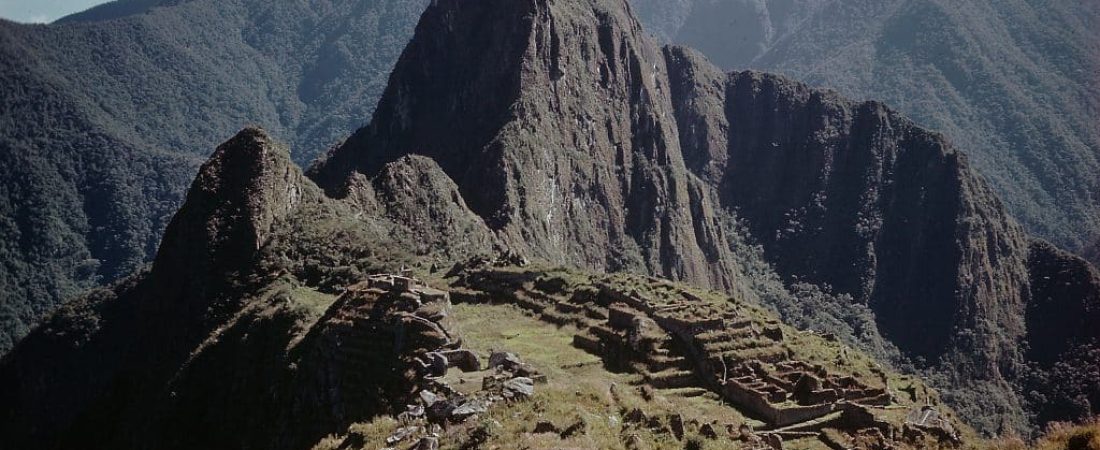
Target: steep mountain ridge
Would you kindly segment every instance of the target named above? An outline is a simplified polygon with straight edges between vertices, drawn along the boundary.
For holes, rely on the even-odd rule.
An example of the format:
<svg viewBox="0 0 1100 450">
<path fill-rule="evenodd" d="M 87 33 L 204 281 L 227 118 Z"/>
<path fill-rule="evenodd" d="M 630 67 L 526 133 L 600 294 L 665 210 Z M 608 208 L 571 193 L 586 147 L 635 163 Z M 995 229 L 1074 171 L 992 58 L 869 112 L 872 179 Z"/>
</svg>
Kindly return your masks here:
<svg viewBox="0 0 1100 450">
<path fill-rule="evenodd" d="M 1017 316 L 1027 290 L 1026 239 L 1019 227 L 1008 217 L 993 193 L 969 169 L 964 158 L 939 135 L 922 130 L 877 102 L 855 103 L 772 76 L 748 72 L 732 74 L 725 80 L 699 62 L 698 57 L 679 49 L 669 49 L 670 57 L 681 62 L 681 76 L 674 76 L 674 100 L 681 129 L 690 130 L 681 140 L 694 172 L 716 186 L 722 207 L 737 211 L 782 275 L 824 285 L 872 306 L 886 335 L 909 354 L 932 360 L 941 357 L 957 328 L 972 329 L 977 317 L 989 315 L 1006 318 Z M 1022 333 L 1022 324 L 1005 322 L 999 324 L 1010 336 Z M 710 104 L 700 100 L 708 95 L 719 97 Z"/>
<path fill-rule="evenodd" d="M 506 246 L 536 258 L 598 270 L 641 270 L 720 289 L 744 289 L 747 282 L 731 265 L 732 229 L 722 221 L 736 213 L 784 278 L 824 285 L 871 307 L 879 330 L 919 366 L 969 383 L 955 397 L 964 413 L 980 414 L 973 391 L 998 392 L 981 400 L 996 403 L 1010 429 L 1025 427 L 1024 406 L 1005 381 L 1018 376 L 1024 358 L 1016 348 L 1025 335 L 1024 307 L 1029 298 L 1026 237 L 992 192 L 942 136 L 922 130 L 876 102 L 854 103 L 778 77 L 749 73 L 722 74 L 693 53 L 672 47 L 663 51 L 641 32 L 626 2 L 528 2 L 471 6 L 442 0 L 428 9 L 415 37 L 400 60 L 371 123 L 311 170 L 311 176 L 329 192 L 343 192 L 349 175 L 376 173 L 384 164 L 409 153 L 435 158 L 469 205 Z M 470 71 L 465 62 L 494 60 L 493 71 Z M 492 86 L 493 96 L 478 95 L 480 87 Z M 503 33 L 488 42 L 487 33 Z"/>
<path fill-rule="evenodd" d="M 355 431 L 355 424 L 401 413 L 409 402 L 421 401 L 410 390 L 421 377 L 414 357 L 437 347 L 463 346 L 455 322 L 461 319 L 445 300 L 448 293 L 423 286 L 400 288 L 393 276 L 363 280 L 363 273 L 415 263 L 419 258 L 401 259 L 376 227 L 385 222 L 385 213 L 371 218 L 353 214 L 373 203 L 360 196 L 341 203 L 325 197 L 291 162 L 287 150 L 258 129 L 249 128 L 220 146 L 200 171 L 181 210 L 172 221 L 152 270 L 68 304 L 0 361 L 0 430 L 13 448 L 63 448 L 78 445 L 95 448 L 309 448 L 331 434 Z M 922 400 L 937 402 L 936 394 L 915 379 L 879 369 L 861 371 L 862 382 L 842 374 L 876 367 L 872 359 L 822 337 L 781 327 L 769 313 L 741 298 L 715 293 L 700 294 L 651 277 L 584 275 L 559 269 L 542 273 L 513 268 L 488 271 L 454 284 L 465 295 L 502 289 L 495 281 L 474 282 L 479 276 L 517 282 L 538 276 L 540 289 L 566 289 L 592 296 L 600 285 L 615 286 L 617 296 L 642 294 L 656 304 L 692 299 L 700 308 L 682 310 L 675 316 L 712 322 L 714 318 L 696 315 L 719 310 L 737 321 L 741 333 L 766 325 L 772 338 L 799 344 L 785 365 L 828 375 L 824 382 L 838 384 L 873 405 L 887 401 L 895 410 L 850 405 L 835 400 L 814 406 L 845 434 L 830 434 L 832 439 L 861 439 L 861 427 L 904 428 L 904 415 L 897 412 L 918 406 L 917 399 L 896 400 L 884 395 L 885 383 L 905 383 Z M 444 195 L 456 189 L 442 180 L 409 176 L 411 170 L 431 174 L 440 170 L 427 158 L 405 157 L 386 165 L 371 182 L 381 200 L 415 181 Z M 948 409 L 941 408 L 946 435 L 935 435 L 933 425 L 889 441 L 913 443 L 900 448 L 923 447 L 922 442 L 952 443 L 963 437 L 952 430 L 961 425 Z M 694 404 L 750 424 L 750 413 L 719 402 L 685 397 L 672 404 Z M 615 382 L 631 379 L 599 370 L 613 398 L 646 396 L 627 389 L 616 395 Z M 591 373 L 597 364 L 546 366 L 556 373 Z M 477 439 L 457 421 L 448 431 L 450 439 Z M 422 212 L 421 205 L 379 200 L 378 204 Z M 788 438 L 817 442 L 819 433 L 788 434 Z M 579 388 L 569 377 L 553 381 L 573 392 Z M 374 446 L 380 441 L 350 442 L 351 446 Z M 751 366 L 751 348 L 738 358 Z M 685 424 L 685 429 L 707 435 L 698 425 Z M 664 400 L 644 408 L 665 410 Z M 521 284 L 511 295 L 528 295 Z M 521 408 L 525 401 L 496 407 Z M 599 309 L 604 296 L 587 306 Z M 454 210 L 442 214 L 463 217 Z"/>
<path fill-rule="evenodd" d="M 1091 264 L 1044 241 L 1035 241 L 1030 244 L 1029 265 L 1031 272 L 1031 300 L 1027 306 L 1027 358 L 1029 362 L 1028 372 L 1023 384 L 1040 423 L 1063 417 L 1077 417 L 1095 414 L 1095 405 L 1100 404 L 1100 351 L 1100 330 L 1095 325 L 1100 318 L 1100 275 Z M 1059 324 L 1055 328 L 1048 324 Z"/>
<path fill-rule="evenodd" d="M 878 336 L 889 335 L 917 367 L 936 378 L 966 419 L 987 431 L 1027 428 L 1026 409 L 1014 385 L 1025 359 L 1019 348 L 1029 332 L 1025 309 L 1036 286 L 1028 277 L 1026 239 L 982 181 L 941 137 L 918 128 L 878 104 L 851 102 L 782 78 L 749 72 L 724 74 L 688 50 L 658 47 L 643 33 L 628 4 L 619 0 L 544 0 L 468 2 L 434 1 L 395 71 L 371 123 L 302 178 L 283 151 L 272 150 L 269 139 L 250 129 L 234 139 L 203 169 L 151 273 L 66 307 L 0 363 L 6 433 L 19 443 L 55 446 L 87 439 L 108 447 L 140 447 L 151 441 L 177 447 L 246 445 L 266 438 L 254 428 L 289 419 L 287 391 L 303 389 L 294 345 L 328 309 L 329 296 L 373 273 L 407 264 L 443 265 L 484 251 L 511 250 L 536 259 L 598 271 L 638 271 L 723 289 L 767 302 L 771 295 L 746 273 L 738 245 L 754 239 L 790 284 L 807 279 L 842 291 L 833 306 L 847 310 L 869 305 L 877 320 L 845 324 L 852 344 L 886 346 Z M 213 415 L 188 415 L 215 386 L 221 408 Z M 926 337 L 900 318 L 915 315 L 939 325 Z M 248 416 L 251 407 L 272 416 L 249 417 L 249 433 L 235 433 L 233 417 Z M 787 316 L 807 303 L 770 304 Z M 807 262 L 794 259 L 800 246 L 819 258 Z M 466 61 L 493 61 L 492 71 L 462 64 Z M 326 427 L 357 418 L 320 417 Z M 834 243 L 852 251 L 830 260 Z M 1075 281 L 1081 270 L 1050 274 Z M 213 255 L 209 267 L 188 266 Z M 237 392 L 256 402 L 231 402 Z M 223 363 L 226 355 L 256 355 Z M 282 442 L 295 447 L 313 436 Z M 193 431 L 210 429 L 209 442 Z M 1068 295 L 1041 287 L 1051 298 Z M 855 266 L 857 275 L 833 269 Z M 776 192 L 783 182 L 799 188 Z"/>
<path fill-rule="evenodd" d="M 880 100 L 926 127 L 941 131 L 969 155 L 976 170 L 988 179 L 1011 213 L 1032 233 L 1083 253 L 1095 239 L 1098 208 L 1095 177 L 1100 136 L 1094 120 L 1100 89 L 1095 73 L 1100 65 L 1100 40 L 1093 31 L 1100 20 L 1100 8 L 1093 2 L 1055 2 L 1032 0 L 957 2 L 933 0 L 852 0 L 806 1 L 708 0 L 667 2 L 638 0 L 640 10 L 666 9 L 663 14 L 645 17 L 666 40 L 700 49 L 724 69 L 749 68 L 781 73 L 813 85 L 832 88 L 851 98 Z"/>
<path fill-rule="evenodd" d="M 385 78 L 426 2 L 404 1 L 271 2 L 250 0 L 169 2 L 117 1 L 53 25 L 22 25 L 0 20 L 0 145 L 5 171 L 0 214 L 4 218 L 0 300 L 0 354 L 5 352 L 42 317 L 66 298 L 88 288 L 116 281 L 151 261 L 172 212 L 179 206 L 193 173 L 214 146 L 246 125 L 257 123 L 290 145 L 297 160 L 304 163 L 364 123 L 385 83 Z"/>
<path fill-rule="evenodd" d="M 163 1 L 119 0 L 63 19 L 51 26 L 0 25 L 0 52 L 4 52 L 5 105 L 12 109 L 6 115 L 1 153 L 33 178 L 7 177 L 9 196 L 3 216 L 17 218 L 6 227 L 9 245 L 4 250 L 1 353 L 62 299 L 89 287 L 116 280 L 151 260 L 162 231 L 203 156 L 227 135 L 250 123 L 258 123 L 291 145 L 297 162 L 306 162 L 365 121 L 427 0 L 377 0 L 350 2 Z M 1024 0 L 966 5 L 913 0 L 885 2 L 797 0 L 634 0 L 633 4 L 647 29 L 662 40 L 693 45 L 725 69 L 750 67 L 782 72 L 812 84 L 838 88 L 846 96 L 883 100 L 930 128 L 944 131 L 971 159 L 1028 231 L 1089 256 L 1095 230 L 1079 224 L 1096 223 L 1089 178 L 1097 138 L 1090 111 L 1095 111 L 1097 44 L 1088 29 L 1100 13 L 1091 3 L 1055 4 Z M 49 226 L 19 225 L 35 215 Z M 47 187 L 30 201 L 31 184 Z M 965 73 L 989 75 L 966 80 L 952 74 Z M 48 205 L 42 212 L 22 213 L 36 204 Z M 186 61 L 158 69 L 158 62 Z M 1021 70 L 1003 72 L 1006 61 Z M 633 260 L 619 265 L 651 265 Z"/>
<path fill-rule="evenodd" d="M 658 118 L 672 115 L 661 56 L 624 3 L 609 7 L 595 3 L 504 2 L 462 7 L 447 2 L 427 10 L 418 33 L 399 62 L 372 123 L 311 171 L 329 191 L 340 190 L 350 169 L 373 175 L 384 163 L 409 153 L 432 157 L 456 183 L 466 202 L 509 246 L 540 259 L 603 270 L 636 269 L 724 288 L 734 286 L 722 259 L 723 244 L 716 227 L 694 229 L 693 220 L 713 223 L 702 186 L 687 178 L 676 145 L 675 124 Z M 561 130 L 534 138 L 533 130 Z M 470 71 L 471 64 L 489 70 Z"/>
<path fill-rule="evenodd" d="M 296 373 L 293 364 L 315 353 L 330 351 L 325 342 L 305 336 L 333 302 L 332 292 L 360 279 L 362 273 L 411 262 L 392 250 L 380 222 L 354 220 L 351 210 L 324 197 L 291 161 L 287 149 L 257 129 L 246 129 L 221 146 L 201 169 L 180 212 L 172 219 L 154 266 L 108 289 L 101 289 L 68 304 L 24 340 L 0 365 L 4 443 L 19 448 L 55 448 L 76 444 L 98 448 L 176 448 L 252 446 L 302 448 L 324 435 L 316 429 L 331 426 L 331 421 L 366 419 L 368 414 L 335 419 L 324 409 L 294 403 L 329 395 L 311 377 L 325 371 L 321 363 L 309 366 L 317 372 Z M 355 405 L 360 411 L 378 411 L 386 405 Z M 271 424 L 282 424 L 283 434 L 270 434 Z"/>
</svg>

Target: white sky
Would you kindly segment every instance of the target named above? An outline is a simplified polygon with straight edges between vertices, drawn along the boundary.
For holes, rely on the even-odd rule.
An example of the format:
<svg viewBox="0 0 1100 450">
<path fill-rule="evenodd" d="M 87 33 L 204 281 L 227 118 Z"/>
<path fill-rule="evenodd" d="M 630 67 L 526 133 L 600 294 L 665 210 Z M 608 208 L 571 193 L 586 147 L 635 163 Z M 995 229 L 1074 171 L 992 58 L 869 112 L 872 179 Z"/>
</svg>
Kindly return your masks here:
<svg viewBox="0 0 1100 450">
<path fill-rule="evenodd" d="M 18 22 L 31 23 L 47 23 L 67 15 L 85 10 L 95 5 L 108 2 L 104 0 L 0 0 L 0 17 Z"/>
</svg>

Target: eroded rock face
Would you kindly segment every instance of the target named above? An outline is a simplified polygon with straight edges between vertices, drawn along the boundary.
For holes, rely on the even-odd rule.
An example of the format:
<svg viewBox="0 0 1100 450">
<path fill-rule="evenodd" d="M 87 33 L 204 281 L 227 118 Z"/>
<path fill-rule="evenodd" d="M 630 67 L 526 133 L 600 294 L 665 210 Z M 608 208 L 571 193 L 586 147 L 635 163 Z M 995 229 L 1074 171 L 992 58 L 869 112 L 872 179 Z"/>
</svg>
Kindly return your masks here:
<svg viewBox="0 0 1100 450">
<path fill-rule="evenodd" d="M 1018 314 L 1027 295 L 1026 238 L 985 184 L 972 175 L 963 156 L 938 135 L 919 128 L 879 103 L 857 103 L 776 76 L 750 72 L 721 75 L 689 51 L 670 47 L 667 52 L 673 71 L 673 89 L 684 154 L 693 172 L 717 187 L 722 208 L 736 210 L 782 275 L 829 286 L 873 307 L 883 332 L 906 353 L 934 360 L 950 347 L 957 325 L 970 326 L 987 314 L 1007 318 L 1000 325 L 1014 338 L 1023 333 Z"/>
<path fill-rule="evenodd" d="M 642 270 L 720 287 L 732 286 L 721 229 L 707 200 L 707 188 L 688 176 L 678 148 L 662 55 L 622 2 L 584 1 L 577 2 L 515 1 L 469 4 L 444 0 L 426 10 L 418 32 L 398 64 L 374 121 L 311 173 L 331 192 L 338 191 L 352 171 L 372 176 L 407 153 L 431 157 L 456 184 L 467 205 L 509 246 L 540 259 L 603 270 Z"/>
<path fill-rule="evenodd" d="M 261 129 L 247 128 L 219 147 L 214 154 L 201 168 L 180 210 L 168 226 L 154 265 L 154 276 L 173 285 L 173 290 L 194 290 L 195 296 L 203 296 L 203 284 L 225 272 L 246 268 L 267 240 L 276 222 L 286 219 L 304 202 L 317 202 L 321 195 L 291 160 L 287 148 L 272 141 Z"/>
<path fill-rule="evenodd" d="M 1044 241 L 1033 241 L 1030 246 L 1029 266 L 1031 270 L 1031 300 L 1027 306 L 1027 356 L 1030 366 L 1027 379 L 1029 398 L 1041 422 L 1070 417 L 1085 417 L 1097 414 L 1100 404 L 1100 351 L 1100 285 L 1100 273 L 1086 261 L 1061 250 Z"/>
<path fill-rule="evenodd" d="M 444 0 L 431 5 L 397 67 L 373 121 L 310 173 L 329 192 L 340 193 L 357 172 L 373 178 L 392 162 L 412 153 L 433 159 L 454 182 L 463 200 L 505 246 L 540 259 L 598 270 L 636 270 L 734 291 L 745 284 L 732 262 L 730 216 L 737 214 L 784 278 L 826 285 L 873 308 L 880 329 L 907 355 L 931 365 L 950 360 L 947 372 L 996 380 L 1018 371 L 1022 357 L 1016 349 L 1024 334 L 1023 309 L 1029 295 L 1025 236 L 983 181 L 972 174 L 965 159 L 938 135 L 921 129 L 880 104 L 855 102 L 778 77 L 751 72 L 725 74 L 691 51 L 672 47 L 661 49 L 644 34 L 625 2 L 617 0 L 484 2 L 474 5 Z"/>
<path fill-rule="evenodd" d="M 346 187 L 346 197 L 362 217 L 382 219 L 394 240 L 406 244 L 408 252 L 419 255 L 436 255 L 445 260 L 460 259 L 469 255 L 491 252 L 496 241 L 495 236 L 482 219 L 470 210 L 455 184 L 433 159 L 417 155 L 409 155 L 388 163 L 372 179 L 360 174 L 354 175 Z"/>
<path fill-rule="evenodd" d="M 359 257 L 412 248 L 453 258 L 490 248 L 592 270 L 634 270 L 747 294 L 732 251 L 731 215 L 737 214 L 784 277 L 827 284 L 873 307 L 880 327 L 909 355 L 950 362 L 938 371 L 981 386 L 1006 416 L 1023 417 L 1007 379 L 1023 359 L 1017 349 L 1027 333 L 1043 334 L 1022 318 L 1031 295 L 1077 295 L 1027 278 L 1027 244 L 994 196 L 947 144 L 876 103 L 856 103 L 779 78 L 753 73 L 723 74 L 691 52 L 652 44 L 621 0 L 490 0 L 478 2 L 434 1 L 392 78 L 374 120 L 310 173 L 340 203 L 323 197 L 258 130 L 246 130 L 221 148 L 201 172 L 185 205 L 169 229 L 151 276 L 118 290 L 122 301 L 81 304 L 88 310 L 66 311 L 0 367 L 0 378 L 22 390 L 3 392 L 3 418 L 19 418 L 0 427 L 23 443 L 36 443 L 46 436 L 75 437 L 102 428 L 105 445 L 195 435 L 189 430 L 218 429 L 205 443 L 266 442 L 262 418 L 251 419 L 253 436 L 239 437 L 230 423 L 188 413 L 206 407 L 205 397 L 226 372 L 236 383 L 223 386 L 221 402 L 230 411 L 232 395 L 246 391 L 278 420 L 315 409 L 329 388 L 355 384 L 356 368 L 339 363 L 323 344 L 315 347 L 317 365 L 301 379 L 316 389 L 305 394 L 267 391 L 263 387 L 292 380 L 291 335 L 303 331 L 292 312 L 256 294 L 246 306 L 234 302 L 255 291 L 225 289 L 238 272 L 247 272 L 261 287 L 280 278 L 322 289 L 335 285 L 322 268 L 339 264 L 355 275 Z M 382 407 L 325 411 L 321 425 L 370 414 Z M 279 326 L 251 328 L 248 321 L 265 322 L 268 306 L 282 311 Z M 235 356 L 257 354 L 250 348 L 262 348 L 272 371 Z M 197 322 L 209 315 L 219 320 L 184 332 L 162 325 Z M 105 362 L 96 360 L 103 350 L 125 348 L 134 340 L 140 343 Z M 332 430 L 285 430 L 289 440 Z M 177 404 L 163 401 L 179 386 L 188 388 Z M 87 328 L 89 344 L 68 342 Z M 86 381 L 65 379 L 92 366 Z M 432 349 L 440 336 L 417 333 Z M 142 426 L 152 422 L 177 427 L 167 431 Z M 140 391 L 114 389 L 138 383 Z M 1044 256 L 1030 263 L 1042 271 Z M 221 314 L 209 314 L 220 299 Z M 128 432 L 149 429 L 136 439 Z M 254 261 L 268 249 L 263 265 Z"/>
</svg>

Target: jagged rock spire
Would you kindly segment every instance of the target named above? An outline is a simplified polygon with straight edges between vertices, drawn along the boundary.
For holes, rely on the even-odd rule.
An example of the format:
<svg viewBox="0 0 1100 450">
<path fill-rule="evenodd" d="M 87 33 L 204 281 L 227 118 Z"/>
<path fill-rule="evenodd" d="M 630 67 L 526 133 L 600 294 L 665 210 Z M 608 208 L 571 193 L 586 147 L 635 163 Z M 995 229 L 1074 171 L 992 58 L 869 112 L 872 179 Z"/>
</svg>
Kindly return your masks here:
<svg viewBox="0 0 1100 450">
<path fill-rule="evenodd" d="M 218 148 L 200 170 L 188 193 L 186 201 L 168 227 L 154 265 L 154 274 L 162 279 L 176 280 L 185 289 L 192 287 L 199 289 L 210 280 L 245 268 L 265 242 L 273 226 L 278 221 L 287 218 L 306 197 L 305 179 L 300 170 L 291 160 L 287 149 L 274 141 L 260 128 L 246 128 Z"/>
</svg>

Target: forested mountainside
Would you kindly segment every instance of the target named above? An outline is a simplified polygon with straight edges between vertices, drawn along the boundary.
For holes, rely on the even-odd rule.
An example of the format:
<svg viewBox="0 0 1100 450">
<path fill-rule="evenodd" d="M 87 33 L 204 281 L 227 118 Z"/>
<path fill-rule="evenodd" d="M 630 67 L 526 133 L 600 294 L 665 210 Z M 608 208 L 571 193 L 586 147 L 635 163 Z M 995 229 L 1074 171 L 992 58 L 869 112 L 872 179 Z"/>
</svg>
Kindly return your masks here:
<svg viewBox="0 0 1100 450">
<path fill-rule="evenodd" d="M 1024 312 L 1029 299 L 1028 237 L 1005 212 L 998 198 L 941 135 L 922 130 L 878 103 L 857 103 L 775 76 L 749 72 L 725 75 L 693 52 L 676 48 L 659 49 L 634 20 L 610 13 L 589 18 L 564 12 L 565 22 L 553 13 L 577 7 L 574 3 L 547 6 L 537 2 L 487 8 L 429 9 L 398 65 L 373 120 L 310 172 L 330 195 L 354 196 L 357 176 L 370 177 L 409 153 L 429 156 L 456 185 L 465 202 L 508 247 L 537 258 L 599 270 L 643 271 L 725 290 L 744 289 L 746 281 L 738 278 L 732 235 L 751 236 L 784 280 L 820 286 L 874 312 L 874 324 L 851 324 L 871 342 L 881 334 L 913 365 L 941 377 L 949 398 L 985 430 L 1026 428 L 1028 406 L 1015 387 L 1027 363 L 1019 347 L 1028 331 Z M 532 25 L 516 24 L 499 17 L 530 16 Z M 728 224 L 737 219 L 745 228 L 735 229 Z M 493 70 L 469 71 L 470 64 Z"/>
<path fill-rule="evenodd" d="M 700 49 L 713 61 L 727 69 L 757 69 L 778 72 L 813 85 L 832 88 L 852 98 L 881 100 L 928 128 L 940 131 L 969 155 L 977 171 L 987 178 L 1013 214 L 1032 233 L 1075 251 L 1085 252 L 1100 230 L 1100 180 L 1095 175 L 1100 167 L 1100 126 L 1096 119 L 1100 104 L 1100 36 L 1094 31 L 1100 23 L 1100 7 L 1097 3 L 1038 0 L 981 1 L 899 0 L 690 0 L 678 1 L 636 0 L 640 11 L 660 12 L 648 20 L 667 40 Z"/>
<path fill-rule="evenodd" d="M 137 447 L 151 441 L 186 447 L 189 432 L 223 421 L 212 442 L 231 438 L 229 423 L 210 416 L 174 426 L 204 400 L 205 386 L 224 372 L 206 351 L 234 353 L 257 344 L 267 359 L 255 367 L 242 360 L 227 368 L 254 402 L 237 406 L 296 409 L 312 400 L 256 389 L 249 374 L 265 366 L 303 363 L 291 349 L 319 313 L 311 292 L 335 293 L 375 272 L 403 264 L 442 267 L 482 252 L 511 251 L 541 261 L 595 271 L 637 271 L 728 292 L 768 306 L 800 328 L 826 330 L 845 342 L 930 379 L 967 422 L 986 432 L 1029 429 L 1044 422 L 1093 414 L 1098 387 L 1073 372 L 1082 365 L 1079 352 L 1097 348 L 1094 330 L 1075 323 L 1049 325 L 1047 318 L 1073 318 L 1094 313 L 1100 285 L 1090 264 L 1028 237 L 963 153 L 940 134 L 926 130 L 880 103 L 855 101 L 781 77 L 754 72 L 724 73 L 692 50 L 657 46 L 623 0 L 494 0 L 475 4 L 442 0 L 428 8 L 393 72 L 372 120 L 310 169 L 307 181 L 268 136 L 250 128 L 223 146 L 201 170 L 185 205 L 169 227 L 152 269 L 65 307 L 0 363 L 8 435 L 29 443 L 50 435 L 51 445 L 65 445 L 93 433 L 97 442 Z M 100 22 L 69 21 L 74 30 L 141 21 L 206 4 L 195 1 Z M 95 276 L 97 255 L 77 252 L 70 258 Z M 310 378 L 276 371 L 289 390 Z M 1066 333 L 1066 346 L 1051 350 L 1039 345 Z M 163 401 L 181 386 L 191 387 L 180 400 Z M 304 297 L 305 305 L 289 301 L 282 286 Z M 75 215 L 84 208 L 56 207 Z M 123 137 L 154 130 L 132 130 Z"/>
<path fill-rule="evenodd" d="M 117 1 L 64 19 L 53 25 L 22 25 L 0 20 L 0 157 L 4 163 L 0 207 L 4 238 L 0 244 L 0 351 L 5 352 L 45 313 L 76 292 L 126 276 L 150 261 L 168 218 L 178 206 L 188 182 L 210 149 L 247 124 L 259 124 L 290 145 L 298 162 L 305 163 L 369 120 L 375 101 L 425 2 L 387 1 L 288 2 L 199 0 L 182 2 L 134 1 Z"/>
<path fill-rule="evenodd" d="M 0 51 L 4 52 L 5 105 L 4 158 L 17 158 L 22 177 L 9 177 L 4 211 L 10 233 L 4 253 L 1 351 L 7 349 L 41 314 L 75 291 L 119 278 L 150 259 L 170 209 L 180 201 L 187 178 L 210 148 L 245 124 L 259 124 L 290 144 L 296 161 L 306 163 L 368 119 L 390 70 L 426 0 L 378 0 L 306 4 L 236 0 L 232 1 L 119 0 L 73 15 L 45 27 L 0 23 Z M 883 100 L 932 129 L 941 130 L 968 153 L 1027 230 L 1068 248 L 1094 254 L 1081 246 L 1092 241 L 1095 201 L 1095 111 L 1096 38 L 1088 31 L 1097 14 L 1090 2 L 1050 4 L 1018 1 L 962 6 L 943 2 L 893 1 L 762 0 L 636 1 L 632 3 L 649 31 L 664 40 L 697 47 L 721 67 L 774 69 L 813 84 L 836 88 L 851 97 Z M 99 162 L 74 162 L 63 149 L 105 140 L 110 142 L 82 152 Z M 35 226 L 21 213 L 37 203 L 47 207 L 36 213 L 52 227 Z M 51 194 L 39 201 L 30 193 L 30 180 Z M 35 274 L 51 274 L 39 282 L 29 282 Z M 134 154 L 140 164 L 119 159 Z"/>
<path fill-rule="evenodd" d="M 170 227 L 152 270 L 68 305 L 0 363 L 0 411 L 6 446 L 60 449 L 72 445 L 100 448 L 369 448 L 400 443 L 445 448 L 478 447 L 490 440 L 508 448 L 539 433 L 548 447 L 618 448 L 642 444 L 671 449 L 706 442 L 727 449 L 764 441 L 823 447 L 825 442 L 888 443 L 902 449 L 955 446 L 974 441 L 974 435 L 921 380 L 883 369 L 871 358 L 832 339 L 787 327 L 748 297 L 695 290 L 650 277 L 591 275 L 569 270 L 508 266 L 525 263 L 514 256 L 499 260 L 475 259 L 456 265 L 448 274 L 420 269 L 438 289 L 406 276 L 364 274 L 418 261 L 399 249 L 417 237 L 367 203 L 330 200 L 291 163 L 288 152 L 258 129 L 246 129 L 220 147 L 204 166 Z M 381 197 L 410 192 L 399 167 L 433 164 L 418 158 L 405 158 L 372 183 Z M 676 342 L 693 345 L 704 355 L 722 355 L 722 365 L 738 371 L 735 391 L 703 380 L 728 377 L 710 358 L 682 352 Z M 765 381 L 770 373 L 828 387 L 823 396 L 782 381 Z M 439 215 L 459 219 L 465 206 L 432 201 Z M 490 350 L 490 345 L 520 346 L 530 365 L 515 354 Z M 623 316 L 643 319 L 644 329 L 624 330 Z M 408 213 L 422 210 L 415 198 L 393 204 Z M 696 336 L 682 335 L 684 322 L 711 330 Z M 488 430 L 476 415 L 491 413 L 500 419 Z M 645 306 L 685 305 L 672 315 Z M 891 383 L 912 394 L 898 397 L 886 393 Z M 443 366 L 424 366 L 422 357 L 442 357 Z M 916 412 L 932 418 L 917 425 L 906 422 Z M 449 196 L 447 185 L 423 187 Z M 736 340 L 741 346 L 729 347 L 715 336 Z M 621 300 L 630 298 L 642 311 L 630 309 Z M 518 330 L 521 339 L 497 337 Z M 759 399 L 755 409 L 743 397 Z"/>
<path fill-rule="evenodd" d="M 420 325 L 449 318 L 447 311 L 387 312 L 387 301 L 330 297 L 377 271 L 413 264 L 429 270 L 494 249 L 589 269 L 633 269 L 725 288 L 713 306 L 694 293 L 670 298 L 701 299 L 678 320 L 735 320 L 765 296 L 782 296 L 783 286 L 747 276 L 752 263 L 761 276 L 768 266 L 733 253 L 743 235 L 718 199 L 717 189 L 687 169 L 680 136 L 675 104 L 690 90 L 702 101 L 727 101 L 698 90 L 714 86 L 697 77 L 672 89 L 669 73 L 724 76 L 685 50 L 655 46 L 621 0 L 467 2 L 442 0 L 429 7 L 396 70 L 373 121 L 304 178 L 283 148 L 259 130 L 247 129 L 221 146 L 201 169 L 182 208 L 170 223 L 152 269 L 67 305 L 0 362 L 3 432 L 12 444 L 52 448 L 77 444 L 118 448 L 254 447 L 297 448 L 403 404 L 413 363 L 392 352 L 455 341 L 449 331 Z M 730 354 L 734 370 L 801 367 L 875 405 L 939 401 L 916 380 L 902 380 L 870 364 L 862 371 L 881 375 L 877 383 L 904 382 L 914 393 L 905 400 L 837 375 L 797 359 L 825 347 L 841 365 L 865 359 L 817 336 L 806 338 L 768 318 L 759 325 L 741 326 L 742 333 L 767 325 L 770 338 Z M 840 117 L 862 107 L 785 80 L 757 74 L 733 74 L 729 86 L 762 86 L 760 94 L 794 101 L 792 114 L 817 117 L 799 101 L 814 97 Z M 922 148 L 898 141 L 900 152 L 930 161 L 958 180 L 969 176 L 935 137 L 898 117 L 892 126 L 933 144 Z M 856 431 L 881 425 L 898 430 L 905 418 L 879 419 L 868 408 L 846 413 L 806 396 L 810 414 L 837 414 Z M 843 148 L 852 127 L 878 129 L 891 113 L 871 105 L 870 118 L 835 124 Z M 668 283 L 647 277 L 643 283 L 607 279 L 630 297 Z M 944 409 L 945 432 L 931 438 L 954 446 L 957 420 Z M 482 168 L 504 171 L 499 184 L 470 185 Z M 423 77 L 425 67 L 470 83 L 447 86 Z M 493 292 L 495 282 L 474 277 L 456 287 Z M 464 70 L 470 63 L 494 60 L 498 71 Z M 592 233 L 587 250 L 565 241 L 584 232 Z M 877 339 L 870 321 L 853 343 Z M 413 151 L 433 142 L 456 144 L 437 152 Z M 886 148 L 853 146 L 853 154 L 870 155 Z M 763 425 L 802 422 L 778 414 Z M 738 148 L 736 152 L 774 151 L 770 145 Z M 606 107 L 582 109 L 592 99 L 604 99 Z M 429 120 L 450 115 L 466 119 L 453 123 Z M 927 435 L 919 431 L 902 439 L 918 443 Z M 591 166 L 569 178 L 565 167 Z M 658 389 L 672 383 L 647 376 Z M 792 335 L 789 348 L 771 344 Z M 727 268 L 711 252 L 730 257 Z M 990 222 L 1006 220 L 991 209 Z M 670 379 L 691 379 L 674 370 Z"/>
</svg>

